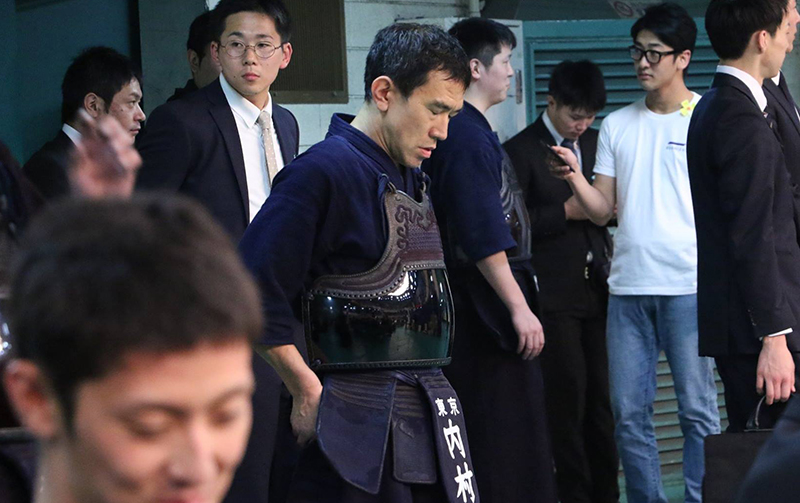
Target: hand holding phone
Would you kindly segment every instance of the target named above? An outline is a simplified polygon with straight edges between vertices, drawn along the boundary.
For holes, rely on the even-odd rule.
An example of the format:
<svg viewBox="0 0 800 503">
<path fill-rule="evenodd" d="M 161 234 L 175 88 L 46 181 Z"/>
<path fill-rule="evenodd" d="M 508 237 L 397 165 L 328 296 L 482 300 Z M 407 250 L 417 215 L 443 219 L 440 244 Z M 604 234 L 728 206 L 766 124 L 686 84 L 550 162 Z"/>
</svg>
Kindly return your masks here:
<svg viewBox="0 0 800 503">
<path fill-rule="evenodd" d="M 567 167 L 569 171 L 574 173 L 574 169 L 568 165 L 568 164 L 552 147 L 552 146 L 540 139 L 540 143 L 545 151 L 545 160 L 550 170 L 561 171 L 561 170 L 557 168 Z"/>
</svg>

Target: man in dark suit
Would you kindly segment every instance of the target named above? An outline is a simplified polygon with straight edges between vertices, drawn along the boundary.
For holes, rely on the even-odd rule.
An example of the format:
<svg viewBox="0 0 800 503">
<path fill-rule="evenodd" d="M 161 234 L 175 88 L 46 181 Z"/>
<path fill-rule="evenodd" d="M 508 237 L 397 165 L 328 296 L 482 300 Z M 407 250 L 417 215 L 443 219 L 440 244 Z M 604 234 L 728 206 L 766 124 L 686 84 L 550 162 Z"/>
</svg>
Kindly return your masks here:
<svg viewBox="0 0 800 503">
<path fill-rule="evenodd" d="M 789 172 L 792 183 L 794 210 L 796 229 L 800 236 L 800 119 L 796 105 L 787 84 L 785 76 L 781 71 L 777 76 L 764 80 L 763 89 L 768 102 L 768 111 L 773 112 L 777 128 L 783 149 L 787 168 Z"/>
<path fill-rule="evenodd" d="M 795 360 L 800 347 L 800 255 L 794 223 L 791 181 L 775 123 L 762 87 L 764 80 L 777 74 L 791 46 L 799 19 L 794 0 L 713 0 L 707 9 L 705 21 L 710 40 L 721 61 L 710 91 L 699 101 L 692 118 L 688 136 L 687 154 L 698 241 L 698 312 L 701 355 L 714 356 L 725 387 L 725 395 L 730 425 L 727 431 L 741 431 L 760 397 L 757 391 L 766 395 L 766 404 L 787 400 L 795 389 Z"/>
<path fill-rule="evenodd" d="M 23 168 L 24 173 L 47 200 L 70 193 L 67 169 L 75 144 L 80 140 L 77 113 L 82 109 L 95 119 L 108 114 L 115 117 L 126 131 L 134 137 L 138 134 L 145 116 L 140 106 L 142 95 L 140 84 L 141 76 L 129 58 L 108 47 L 92 47 L 82 52 L 68 68 L 62 83 L 62 128 L 53 140 L 48 142 L 30 158 Z"/>
<path fill-rule="evenodd" d="M 166 189 L 187 194 L 201 201 L 237 242 L 268 196 L 273 176 L 296 156 L 299 145 L 299 130 L 294 115 L 271 101 L 269 90 L 279 71 L 289 64 L 292 53 L 288 12 L 279 0 L 222 0 L 212 13 L 215 29 L 212 56 L 222 67 L 222 75 L 211 84 L 186 98 L 167 103 L 154 110 L 138 146 L 144 161 L 137 183 L 140 189 Z"/>
<path fill-rule="evenodd" d="M 201 14 L 191 23 L 187 43 L 187 58 L 192 76 L 186 83 L 183 88 L 176 88 L 174 93 L 167 101 L 179 99 L 213 82 L 220 75 L 220 66 L 211 56 L 211 44 L 214 38 L 211 15 L 210 11 L 206 11 Z"/>
<path fill-rule="evenodd" d="M 234 240 L 238 241 L 269 195 L 274 175 L 297 155 L 299 144 L 298 123 L 289 111 L 273 103 L 268 90 L 280 71 L 288 65 L 292 55 L 290 18 L 280 0 L 222 0 L 212 12 L 214 39 L 211 45 L 211 57 L 221 65 L 222 75 L 211 84 L 184 98 L 167 103 L 154 109 L 139 147 L 144 163 L 136 183 L 138 189 L 165 189 L 190 195 L 203 203 Z M 273 477 L 274 492 L 283 493 L 290 477 L 293 445 L 288 419 L 291 404 L 289 396 L 272 368 L 259 356 L 253 362 L 257 385 L 253 400 L 254 426 L 243 462 L 236 475 L 226 502 L 266 503 L 270 497 L 270 472 L 273 467 L 273 452 L 280 470 Z M 276 438 L 280 448 L 276 453 Z"/>
<path fill-rule="evenodd" d="M 768 111 L 773 113 L 785 155 L 786 165 L 794 184 L 800 183 L 800 116 L 786 81 L 785 75 L 781 72 L 774 77 L 764 79 L 763 88 L 768 104 Z"/>
<path fill-rule="evenodd" d="M 603 269 L 608 263 L 610 237 L 606 228 L 593 224 L 576 202 L 568 183 L 550 175 L 547 144 L 566 146 L 578 154 L 584 175 L 589 179 L 593 178 L 598 132 L 590 127 L 597 113 L 605 107 L 606 95 L 601 70 L 591 61 L 563 61 L 555 67 L 550 78 L 546 109 L 535 122 L 504 144 L 517 173 L 531 220 L 533 266 L 537 273 L 540 290 L 541 319 L 548 342 L 541 355 L 548 420 L 552 441 L 559 497 L 563 503 L 584 502 L 615 502 L 619 500 L 618 459 L 614 436 L 614 421 L 610 404 L 606 343 L 607 275 Z"/>
</svg>

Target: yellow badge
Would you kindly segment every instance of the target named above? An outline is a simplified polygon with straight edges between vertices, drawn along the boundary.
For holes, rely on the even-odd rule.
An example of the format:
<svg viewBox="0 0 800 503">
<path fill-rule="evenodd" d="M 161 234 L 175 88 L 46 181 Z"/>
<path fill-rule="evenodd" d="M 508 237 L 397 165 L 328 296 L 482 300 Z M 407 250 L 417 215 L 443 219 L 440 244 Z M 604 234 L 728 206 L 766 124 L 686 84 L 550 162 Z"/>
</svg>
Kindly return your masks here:
<svg viewBox="0 0 800 503">
<path fill-rule="evenodd" d="M 686 116 L 690 115 L 692 111 L 695 107 L 696 103 L 693 103 L 688 100 L 684 100 L 681 104 L 681 108 L 680 111 L 681 115 Z"/>
</svg>

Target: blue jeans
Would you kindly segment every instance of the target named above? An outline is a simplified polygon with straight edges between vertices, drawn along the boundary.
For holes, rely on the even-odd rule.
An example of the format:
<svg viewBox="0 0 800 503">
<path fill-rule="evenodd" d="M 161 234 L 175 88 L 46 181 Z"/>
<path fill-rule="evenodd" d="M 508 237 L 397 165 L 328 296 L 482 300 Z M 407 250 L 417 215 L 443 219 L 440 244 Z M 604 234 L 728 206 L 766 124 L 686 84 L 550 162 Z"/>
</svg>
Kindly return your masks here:
<svg viewBox="0 0 800 503">
<path fill-rule="evenodd" d="M 704 465 L 703 441 L 706 436 L 720 432 L 717 392 L 713 376 L 713 363 L 711 359 L 698 356 L 697 299 L 695 294 L 677 296 L 611 295 L 608 306 L 607 337 L 611 399 L 615 422 L 615 436 L 626 479 L 626 492 L 629 503 L 667 503 L 661 481 L 660 466 L 653 421 L 653 407 L 656 391 L 656 367 L 660 350 L 665 352 L 673 376 L 678 403 L 678 417 L 684 438 L 683 463 L 686 502 L 700 502 Z"/>
</svg>

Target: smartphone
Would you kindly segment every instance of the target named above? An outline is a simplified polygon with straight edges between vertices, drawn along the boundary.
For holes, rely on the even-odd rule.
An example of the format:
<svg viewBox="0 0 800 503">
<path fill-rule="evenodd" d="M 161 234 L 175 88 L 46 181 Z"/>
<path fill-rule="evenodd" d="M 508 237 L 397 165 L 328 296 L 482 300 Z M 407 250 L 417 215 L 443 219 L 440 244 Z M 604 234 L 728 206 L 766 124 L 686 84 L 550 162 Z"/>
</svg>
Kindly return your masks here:
<svg viewBox="0 0 800 503">
<path fill-rule="evenodd" d="M 545 160 L 550 168 L 565 166 L 569 167 L 570 172 L 575 172 L 552 148 L 549 144 L 540 139 L 539 141 L 542 146 L 545 150 Z"/>
</svg>

